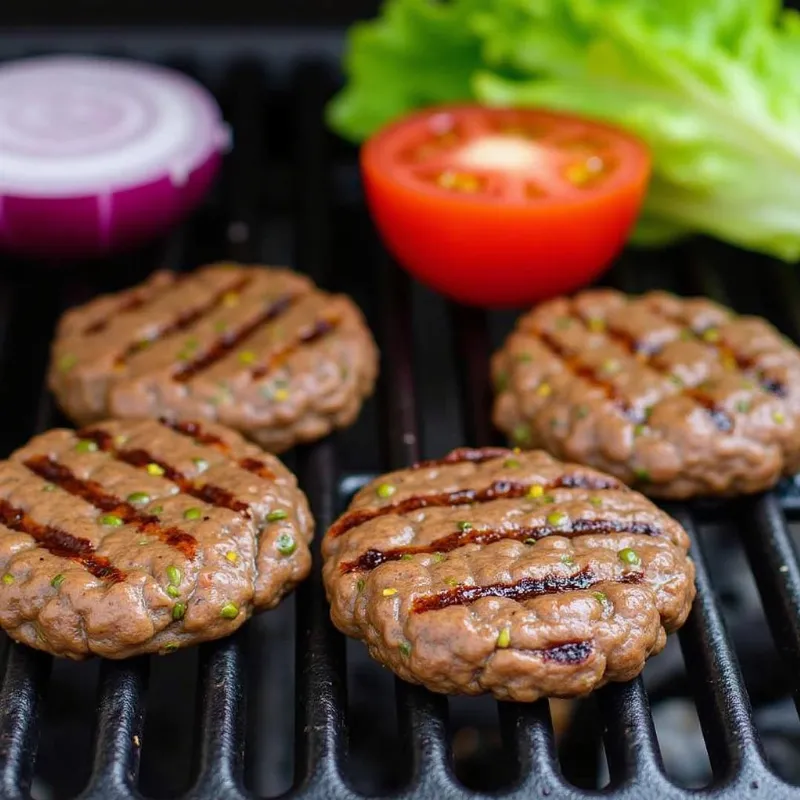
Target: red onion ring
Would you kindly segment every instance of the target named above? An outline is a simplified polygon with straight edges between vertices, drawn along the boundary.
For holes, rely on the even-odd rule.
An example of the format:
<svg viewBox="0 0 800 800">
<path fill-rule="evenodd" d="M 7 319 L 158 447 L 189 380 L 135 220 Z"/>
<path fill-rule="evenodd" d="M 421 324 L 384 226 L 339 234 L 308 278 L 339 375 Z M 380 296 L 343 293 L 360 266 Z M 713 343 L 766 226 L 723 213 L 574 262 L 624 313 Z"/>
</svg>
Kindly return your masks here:
<svg viewBox="0 0 800 800">
<path fill-rule="evenodd" d="M 196 82 L 176 71 L 140 63 L 88 57 L 57 56 L 22 60 L 0 65 L 0 246 L 26 255 L 51 258 L 74 258 L 104 254 L 137 245 L 169 230 L 203 199 L 219 167 L 222 155 L 231 138 L 214 98 Z"/>
</svg>

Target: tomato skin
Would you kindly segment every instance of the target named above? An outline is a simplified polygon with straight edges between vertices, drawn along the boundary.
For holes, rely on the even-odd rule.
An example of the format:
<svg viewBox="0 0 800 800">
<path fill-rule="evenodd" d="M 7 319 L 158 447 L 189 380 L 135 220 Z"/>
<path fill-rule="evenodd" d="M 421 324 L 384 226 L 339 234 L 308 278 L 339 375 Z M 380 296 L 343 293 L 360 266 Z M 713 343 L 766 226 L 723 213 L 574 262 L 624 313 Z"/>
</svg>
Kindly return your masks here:
<svg viewBox="0 0 800 800">
<path fill-rule="evenodd" d="M 604 191 L 591 191 L 568 202 L 526 204 L 422 190 L 398 178 L 386 165 L 380 133 L 362 148 L 361 169 L 368 205 L 384 243 L 395 259 L 421 282 L 463 304 L 487 307 L 515 307 L 529 305 L 555 295 L 570 292 L 596 279 L 621 251 L 641 206 L 649 179 L 650 160 L 642 146 L 640 162 L 630 172 L 629 179 Z"/>
</svg>

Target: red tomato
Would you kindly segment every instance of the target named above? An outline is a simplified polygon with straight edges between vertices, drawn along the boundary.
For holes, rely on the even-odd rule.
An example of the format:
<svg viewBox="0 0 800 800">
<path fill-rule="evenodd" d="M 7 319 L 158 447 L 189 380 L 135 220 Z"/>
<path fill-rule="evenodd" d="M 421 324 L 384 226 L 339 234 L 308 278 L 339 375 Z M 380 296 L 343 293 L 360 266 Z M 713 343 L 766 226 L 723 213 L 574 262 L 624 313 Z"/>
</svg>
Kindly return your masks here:
<svg viewBox="0 0 800 800">
<path fill-rule="evenodd" d="M 651 169 L 647 148 L 635 138 L 609 125 L 550 111 L 465 106 L 432 108 L 400 120 L 377 133 L 362 147 L 361 166 L 369 207 L 386 245 L 398 261 L 425 284 L 461 302 L 481 306 L 520 306 L 573 290 L 595 279 L 621 250 L 641 205 Z"/>
</svg>

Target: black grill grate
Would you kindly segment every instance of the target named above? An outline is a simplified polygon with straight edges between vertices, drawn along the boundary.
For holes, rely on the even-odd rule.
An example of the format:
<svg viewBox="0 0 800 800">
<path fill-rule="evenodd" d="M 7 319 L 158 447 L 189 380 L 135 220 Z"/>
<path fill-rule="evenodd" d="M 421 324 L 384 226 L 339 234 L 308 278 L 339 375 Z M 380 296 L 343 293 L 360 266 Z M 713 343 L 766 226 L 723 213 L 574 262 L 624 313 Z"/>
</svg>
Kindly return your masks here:
<svg viewBox="0 0 800 800">
<path fill-rule="evenodd" d="M 159 263 L 179 268 L 225 256 L 242 260 L 290 261 L 328 287 L 347 289 L 365 307 L 382 346 L 383 370 L 378 401 L 369 405 L 355 429 L 297 453 L 292 460 L 323 530 L 339 511 L 343 497 L 358 479 L 352 473 L 396 467 L 460 443 L 489 444 L 495 437 L 488 418 L 488 361 L 493 331 L 508 325 L 508 317 L 450 306 L 413 286 L 378 247 L 359 199 L 353 154 L 325 134 L 320 114 L 336 77 L 325 63 L 304 63 L 289 71 L 288 83 L 273 83 L 268 64 L 242 60 L 213 82 L 235 134 L 236 148 L 227 161 L 222 183 L 205 208 L 169 241 L 130 258 L 77 271 L 4 262 L 0 278 L 0 405 L 9 424 L 0 434 L 3 453 L 22 443 L 32 432 L 63 423 L 42 385 L 47 346 L 58 311 L 98 291 L 130 284 Z M 784 511 L 798 503 L 773 494 L 728 504 L 670 508 L 692 534 L 699 592 L 693 613 L 679 636 L 715 779 L 699 792 L 680 789 L 666 777 L 643 682 L 609 686 L 596 694 L 610 775 L 606 796 L 617 798 L 751 797 L 800 799 L 800 791 L 777 778 L 765 760 L 740 669 L 713 590 L 698 528 L 709 520 L 723 521 L 732 540 L 740 532 L 774 637 L 800 699 L 800 570 Z M 330 626 L 317 560 L 313 576 L 295 596 L 295 782 L 285 796 L 316 800 L 360 797 L 346 781 L 348 737 L 345 642 Z M 259 757 L 252 749 L 246 692 L 254 666 L 248 659 L 245 633 L 200 648 L 197 663 L 199 708 L 194 723 L 196 760 L 192 787 L 180 796 L 209 800 L 255 797 L 245 786 L 246 765 Z M 790 334 L 800 338 L 800 283 L 795 272 L 762 262 L 733 263 L 739 256 L 726 251 L 686 249 L 665 256 L 638 256 L 615 267 L 609 279 L 620 287 L 637 291 L 653 285 L 699 291 L 749 309 L 753 271 L 771 287 L 780 311 L 776 318 Z M 100 665 L 93 766 L 82 799 L 137 798 L 140 752 L 149 745 L 144 736 L 151 662 L 140 659 Z M 0 693 L 0 799 L 29 798 L 52 661 L 43 655 L 1 641 L 5 664 Z M 392 797 L 431 800 L 488 797 L 457 782 L 448 735 L 448 700 L 398 681 L 396 690 L 399 736 L 410 752 L 402 786 Z M 529 705 L 502 704 L 498 713 L 508 767 L 506 785 L 492 796 L 510 798 L 584 798 L 596 794 L 569 784 L 559 766 L 547 703 Z M 440 334 L 451 334 L 455 376 L 444 366 L 446 394 L 415 378 L 414 344 Z M 431 333 L 411 323 L 420 315 L 437 326 Z M 254 720 L 256 730 L 274 724 L 269 714 Z M 180 60 L 180 66 L 205 77 L 200 66 Z M 277 693 L 293 696 L 288 685 Z"/>
</svg>

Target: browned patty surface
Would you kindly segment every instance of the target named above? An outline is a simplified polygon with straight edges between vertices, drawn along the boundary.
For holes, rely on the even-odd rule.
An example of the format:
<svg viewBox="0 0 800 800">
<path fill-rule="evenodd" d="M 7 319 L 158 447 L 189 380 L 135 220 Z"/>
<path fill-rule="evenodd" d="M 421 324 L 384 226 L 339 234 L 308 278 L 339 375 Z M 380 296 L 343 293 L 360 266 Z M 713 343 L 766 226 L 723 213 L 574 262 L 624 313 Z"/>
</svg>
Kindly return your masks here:
<svg viewBox="0 0 800 800">
<path fill-rule="evenodd" d="M 104 418 L 151 418 L 202 419 L 219 422 L 241 432 L 272 452 L 280 452 L 297 443 L 314 440 L 353 422 L 375 383 L 378 352 L 360 311 L 347 296 L 323 293 L 308 278 L 284 269 L 217 264 L 186 274 L 156 272 L 143 284 L 116 294 L 104 295 L 66 313 L 59 323 L 52 351 L 49 385 L 67 414 L 80 425 Z"/>
<path fill-rule="evenodd" d="M 681 298 L 659 291 L 632 298 L 612 290 L 588 290 L 574 297 L 550 300 L 522 317 L 500 351 L 493 356 L 492 369 L 497 395 L 494 410 L 494 423 L 520 447 L 543 448 L 556 456 L 604 470 L 654 496 L 685 498 L 697 495 L 723 495 L 756 492 L 772 487 L 782 475 L 795 473 L 800 466 L 800 351 L 763 319 L 737 315 L 704 298 Z"/>
<path fill-rule="evenodd" d="M 663 649 L 667 633 L 684 623 L 694 596 L 694 567 L 687 555 L 689 537 L 677 522 L 616 479 L 585 467 L 560 463 L 541 451 L 516 452 L 502 448 L 456 450 L 443 459 L 385 475 L 359 491 L 347 512 L 328 531 L 323 542 L 324 578 L 334 624 L 345 634 L 365 641 L 372 656 L 404 678 L 438 692 L 475 694 L 489 692 L 501 699 L 532 701 L 542 696 L 569 697 L 581 695 L 609 681 L 629 680 L 640 673 L 648 656 Z"/>
<path fill-rule="evenodd" d="M 232 634 L 254 611 L 271 608 L 309 573 L 313 520 L 294 476 L 275 458 L 228 429 L 213 424 L 183 423 L 173 425 L 146 420 L 97 422 L 78 432 L 59 428 L 38 436 L 0 465 L 0 624 L 14 639 L 56 655 L 81 658 L 94 654 L 115 659 L 151 652 L 169 652 L 188 645 Z"/>
</svg>

